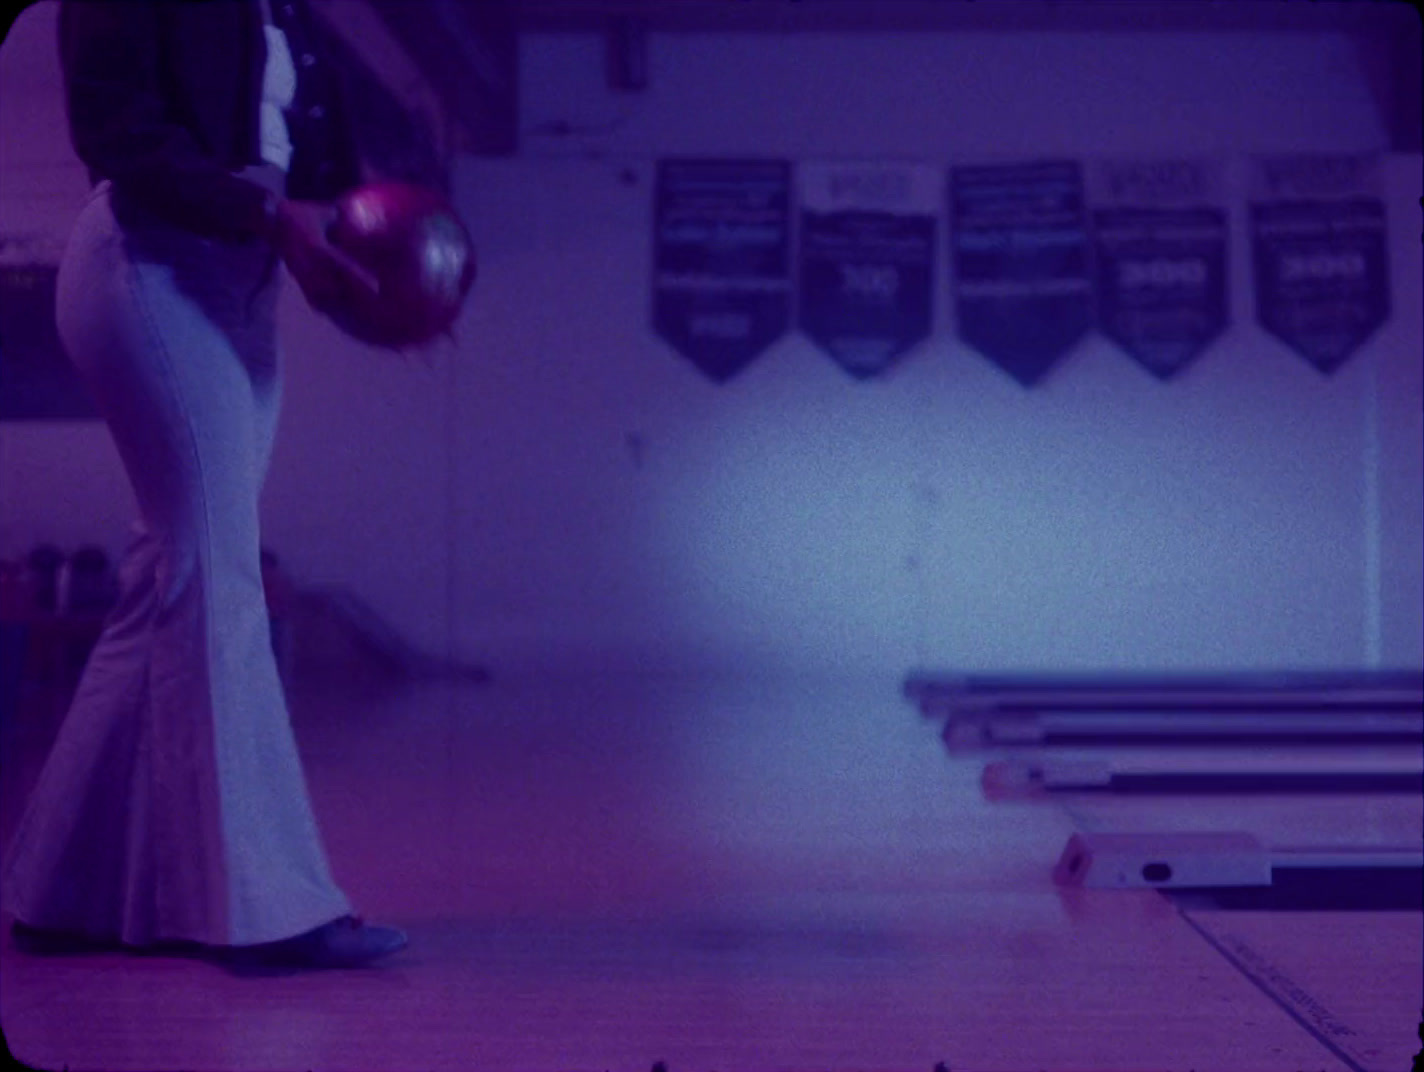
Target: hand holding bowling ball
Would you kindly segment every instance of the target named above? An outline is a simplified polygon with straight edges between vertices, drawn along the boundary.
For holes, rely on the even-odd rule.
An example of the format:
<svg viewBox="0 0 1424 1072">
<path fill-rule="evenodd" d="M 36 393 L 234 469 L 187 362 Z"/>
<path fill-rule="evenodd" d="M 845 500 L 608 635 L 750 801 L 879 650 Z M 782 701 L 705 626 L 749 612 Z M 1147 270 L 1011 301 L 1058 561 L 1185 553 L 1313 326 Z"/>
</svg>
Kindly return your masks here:
<svg viewBox="0 0 1424 1072">
<path fill-rule="evenodd" d="M 396 349 L 427 343 L 451 328 L 472 286 L 476 275 L 475 253 L 469 233 L 447 200 L 437 191 L 399 182 L 383 181 L 359 187 L 336 201 L 336 216 L 325 231 L 329 244 L 371 276 L 377 286 L 374 293 L 348 273 L 342 275 L 341 294 L 322 309 L 344 332 L 368 344 Z"/>
<path fill-rule="evenodd" d="M 348 302 L 364 288 L 370 301 L 379 293 L 379 283 L 342 251 L 331 245 L 325 232 L 337 219 L 337 207 L 331 203 L 287 200 L 277 203 L 273 220 L 272 241 L 310 306 L 322 313 L 344 302 Z"/>
</svg>

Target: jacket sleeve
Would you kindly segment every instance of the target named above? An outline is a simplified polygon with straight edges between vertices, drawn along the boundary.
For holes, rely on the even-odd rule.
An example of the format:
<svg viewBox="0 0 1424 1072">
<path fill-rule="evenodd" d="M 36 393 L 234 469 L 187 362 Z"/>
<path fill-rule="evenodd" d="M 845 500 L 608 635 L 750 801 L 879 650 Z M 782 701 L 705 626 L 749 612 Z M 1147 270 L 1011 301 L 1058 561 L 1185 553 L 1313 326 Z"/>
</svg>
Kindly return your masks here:
<svg viewBox="0 0 1424 1072">
<path fill-rule="evenodd" d="M 110 178 L 116 189 L 147 212 L 205 237 L 240 241 L 266 232 L 269 194 L 256 184 L 237 177 L 203 149 L 190 131 L 170 115 L 159 88 L 160 10 L 153 0 L 61 0 L 58 33 L 61 65 L 71 140 L 93 179 Z"/>
</svg>

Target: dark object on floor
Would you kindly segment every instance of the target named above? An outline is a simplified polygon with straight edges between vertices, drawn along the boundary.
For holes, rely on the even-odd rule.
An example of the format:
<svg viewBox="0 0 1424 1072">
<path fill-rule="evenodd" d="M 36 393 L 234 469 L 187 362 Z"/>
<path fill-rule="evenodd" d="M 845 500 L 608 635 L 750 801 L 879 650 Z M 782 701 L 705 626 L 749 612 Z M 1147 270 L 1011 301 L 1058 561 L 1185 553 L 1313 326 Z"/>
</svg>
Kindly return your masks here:
<svg viewBox="0 0 1424 1072">
<path fill-rule="evenodd" d="M 70 574 L 66 605 L 62 608 L 65 612 L 106 614 L 117 601 L 118 587 L 112 564 L 107 553 L 100 547 L 87 545 L 77 549 L 70 557 L 69 564 Z"/>
<path fill-rule="evenodd" d="M 1345 871 L 1320 868 L 1274 868 L 1270 886 L 1197 890 L 1189 888 L 1165 889 L 1161 891 L 1182 909 L 1280 912 L 1379 912 L 1383 911 L 1424 912 L 1424 871 L 1407 868 L 1353 868 Z"/>
<path fill-rule="evenodd" d="M 32 549 L 26 557 L 26 563 L 29 573 L 34 609 L 48 613 L 56 613 L 59 609 L 59 575 L 65 559 L 63 552 L 51 545 L 39 545 Z"/>
</svg>

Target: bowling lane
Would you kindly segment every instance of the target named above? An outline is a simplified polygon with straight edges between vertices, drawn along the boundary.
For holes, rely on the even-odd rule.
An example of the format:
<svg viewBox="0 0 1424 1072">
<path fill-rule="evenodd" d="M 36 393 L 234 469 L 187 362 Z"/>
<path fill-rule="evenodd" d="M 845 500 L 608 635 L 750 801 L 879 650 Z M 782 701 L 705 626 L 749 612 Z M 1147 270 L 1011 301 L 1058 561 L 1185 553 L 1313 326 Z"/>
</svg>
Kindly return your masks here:
<svg viewBox="0 0 1424 1072">
<path fill-rule="evenodd" d="M 1349 1070 L 1345 1062 L 1232 963 L 1158 893 L 1059 889 L 1050 872 L 1074 825 L 1058 807 L 1001 807 L 982 800 L 978 761 L 947 756 L 934 727 L 903 705 L 894 682 L 870 680 L 533 680 L 396 688 L 358 680 L 297 688 L 293 718 L 334 871 L 362 913 L 409 930 L 411 949 L 370 971 L 258 980 L 233 978 L 206 963 L 111 956 L 39 960 L 0 950 L 0 1017 L 16 1051 L 40 1067 L 247 1069 L 647 1069 L 661 1059 L 672 1069 L 860 1068 L 1049 1069 Z"/>
</svg>

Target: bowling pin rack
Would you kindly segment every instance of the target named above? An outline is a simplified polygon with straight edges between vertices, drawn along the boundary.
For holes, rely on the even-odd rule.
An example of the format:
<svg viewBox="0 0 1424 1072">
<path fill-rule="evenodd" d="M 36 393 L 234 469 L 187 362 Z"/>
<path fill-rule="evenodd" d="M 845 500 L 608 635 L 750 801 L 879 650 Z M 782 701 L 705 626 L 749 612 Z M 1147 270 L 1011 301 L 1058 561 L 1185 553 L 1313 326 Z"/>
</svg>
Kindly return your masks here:
<svg viewBox="0 0 1424 1072">
<path fill-rule="evenodd" d="M 942 739 L 949 753 L 987 752 L 1008 755 L 984 766 L 981 788 L 989 801 L 1139 797 L 1351 797 L 1424 795 L 1424 673 L 1409 671 L 1277 673 L 1273 674 L 981 676 L 918 672 L 907 677 L 903 691 L 927 718 L 943 721 Z M 1352 882 L 1401 879 L 1412 890 L 1424 875 L 1424 849 L 1420 844 L 1307 846 L 1271 845 L 1248 831 L 1147 831 L 1074 833 L 1054 869 L 1054 880 L 1062 886 L 1207 890 L 1288 885 L 1293 875 Z"/>
<path fill-rule="evenodd" d="M 1214 744 L 1406 744 L 1424 741 L 1424 674 L 1407 672 L 1189 676 L 961 676 L 919 673 L 908 676 L 904 691 L 926 716 L 943 721 L 945 744 L 953 751 L 1019 747 L 1200 746 Z"/>
</svg>

